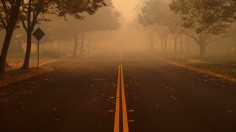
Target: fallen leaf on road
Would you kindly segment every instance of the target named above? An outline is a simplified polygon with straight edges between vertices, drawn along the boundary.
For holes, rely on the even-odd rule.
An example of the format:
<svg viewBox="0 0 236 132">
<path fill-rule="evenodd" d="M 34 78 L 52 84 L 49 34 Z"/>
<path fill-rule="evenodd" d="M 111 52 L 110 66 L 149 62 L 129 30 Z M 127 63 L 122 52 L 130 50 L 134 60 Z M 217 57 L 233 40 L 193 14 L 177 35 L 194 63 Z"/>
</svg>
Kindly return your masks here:
<svg viewBox="0 0 236 132">
<path fill-rule="evenodd" d="M 133 119 L 130 120 L 128 120 L 128 122 L 132 122 L 131 123 L 136 121 Z"/>
<path fill-rule="evenodd" d="M 110 113 L 114 112 L 114 110 L 108 110 L 108 113 Z"/>
<path fill-rule="evenodd" d="M 173 96 L 171 98 L 176 100 L 177 98 Z"/>
<path fill-rule="evenodd" d="M 109 96 L 110 99 L 114 99 L 116 97 L 111 97 Z"/>
<path fill-rule="evenodd" d="M 130 110 L 127 112 L 132 113 L 134 112 L 134 110 Z"/>
</svg>

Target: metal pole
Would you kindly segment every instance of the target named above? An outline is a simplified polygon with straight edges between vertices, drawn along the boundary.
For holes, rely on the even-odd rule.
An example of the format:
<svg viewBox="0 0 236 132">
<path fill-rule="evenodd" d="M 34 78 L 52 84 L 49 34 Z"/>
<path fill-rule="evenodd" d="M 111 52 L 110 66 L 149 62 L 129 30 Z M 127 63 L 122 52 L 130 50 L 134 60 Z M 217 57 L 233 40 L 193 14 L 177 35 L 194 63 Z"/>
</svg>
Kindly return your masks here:
<svg viewBox="0 0 236 132">
<path fill-rule="evenodd" d="M 39 67 L 39 39 L 38 41 L 38 69 Z"/>
</svg>

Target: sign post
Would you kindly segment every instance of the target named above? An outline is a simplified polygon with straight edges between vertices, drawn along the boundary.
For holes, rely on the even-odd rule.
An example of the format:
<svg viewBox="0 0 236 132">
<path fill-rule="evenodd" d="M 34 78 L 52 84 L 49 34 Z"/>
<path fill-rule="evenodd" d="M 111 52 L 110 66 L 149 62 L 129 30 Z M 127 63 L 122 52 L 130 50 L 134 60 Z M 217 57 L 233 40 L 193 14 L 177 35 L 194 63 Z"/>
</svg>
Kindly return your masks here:
<svg viewBox="0 0 236 132">
<path fill-rule="evenodd" d="M 33 32 L 33 36 L 37 39 L 38 43 L 37 47 L 38 51 L 38 69 L 39 67 L 39 43 L 41 39 L 45 36 L 45 33 L 39 28 L 38 28 Z"/>
</svg>

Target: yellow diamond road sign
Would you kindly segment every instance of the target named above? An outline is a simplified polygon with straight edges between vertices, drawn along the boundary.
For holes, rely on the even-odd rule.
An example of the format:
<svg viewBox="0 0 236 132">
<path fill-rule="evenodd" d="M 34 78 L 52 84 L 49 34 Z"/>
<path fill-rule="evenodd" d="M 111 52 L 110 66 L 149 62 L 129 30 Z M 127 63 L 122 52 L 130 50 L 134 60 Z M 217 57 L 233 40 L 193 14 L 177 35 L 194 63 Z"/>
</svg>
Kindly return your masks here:
<svg viewBox="0 0 236 132">
<path fill-rule="evenodd" d="M 33 32 L 33 36 L 39 41 L 42 39 L 45 34 L 40 28 L 38 28 Z"/>
</svg>

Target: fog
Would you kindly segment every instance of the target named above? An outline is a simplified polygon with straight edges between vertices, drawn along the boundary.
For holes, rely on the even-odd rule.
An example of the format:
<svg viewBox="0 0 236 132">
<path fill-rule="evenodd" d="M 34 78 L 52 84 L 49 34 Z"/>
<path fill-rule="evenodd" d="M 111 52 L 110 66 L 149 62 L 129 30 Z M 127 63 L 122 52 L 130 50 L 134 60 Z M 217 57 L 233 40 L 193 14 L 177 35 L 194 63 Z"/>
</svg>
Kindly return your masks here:
<svg viewBox="0 0 236 132">
<path fill-rule="evenodd" d="M 115 0 L 111 1 L 107 0 L 107 6 L 98 9 L 94 14 L 90 15 L 87 13 L 80 13 L 83 19 L 78 19 L 73 16 L 67 15 L 60 17 L 56 15 L 49 14 L 42 17 L 44 20 L 39 22 L 33 29 L 40 27 L 46 34 L 40 42 L 40 56 L 48 58 L 74 58 L 91 54 L 94 52 L 105 50 L 119 49 L 134 50 L 134 49 L 145 52 L 157 53 L 163 56 L 167 55 L 187 57 L 194 56 L 200 59 L 203 57 L 214 55 L 221 55 L 233 58 L 235 58 L 236 50 L 235 51 L 236 45 L 235 40 L 236 27 L 234 22 L 227 22 L 229 25 L 221 26 L 220 19 L 214 23 L 206 23 L 204 25 L 197 27 L 197 20 L 194 26 L 186 26 L 187 23 L 183 20 L 180 11 L 176 11 L 174 8 L 174 4 L 172 5 L 173 9 L 170 8 L 171 1 L 161 0 Z M 8 55 L 9 60 L 13 58 L 23 59 L 26 51 L 26 34 L 20 21 L 18 22 L 19 28 L 15 29 L 11 43 Z M 37 42 L 35 38 L 32 38 L 31 59 L 35 59 L 37 56 Z M 201 35 L 205 36 L 210 41 L 204 42 L 204 49 L 201 49 Z M 1 46 L 4 39 L 5 31 L 1 29 L 0 34 L 1 35 L 0 42 Z"/>
<path fill-rule="evenodd" d="M 236 132 L 236 0 L 0 0 L 0 132 L 105 132 L 230 132 Z"/>
</svg>

